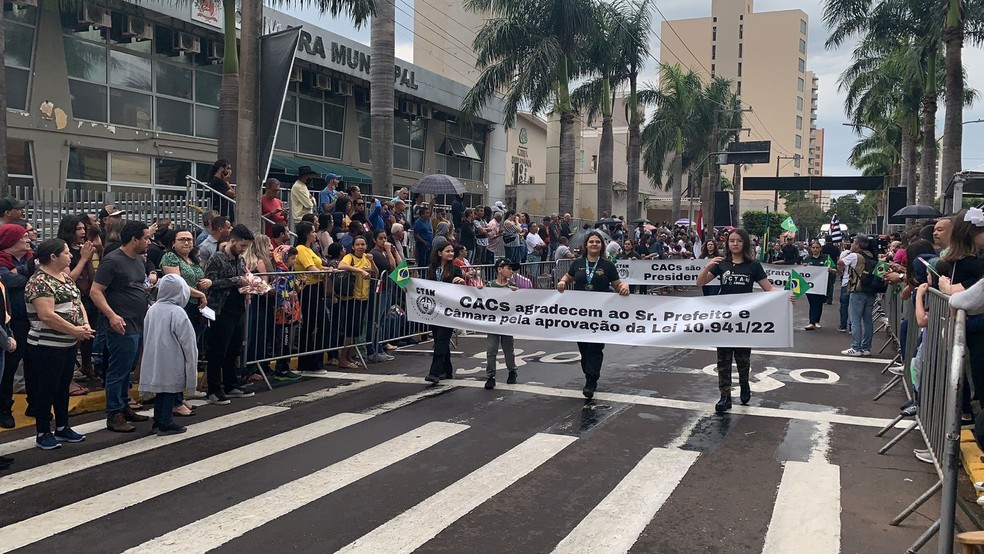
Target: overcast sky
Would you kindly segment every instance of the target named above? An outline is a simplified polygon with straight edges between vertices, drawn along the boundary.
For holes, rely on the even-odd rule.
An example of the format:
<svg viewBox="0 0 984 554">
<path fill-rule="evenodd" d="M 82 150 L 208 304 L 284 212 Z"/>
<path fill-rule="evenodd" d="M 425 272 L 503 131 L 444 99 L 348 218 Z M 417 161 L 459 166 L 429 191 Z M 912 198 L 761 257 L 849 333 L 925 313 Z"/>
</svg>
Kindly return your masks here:
<svg viewBox="0 0 984 554">
<path fill-rule="evenodd" d="M 756 0 L 753 11 L 759 12 L 790 9 L 801 9 L 809 15 L 808 69 L 814 71 L 819 78 L 819 98 L 817 126 L 826 130 L 824 174 L 830 176 L 843 176 L 859 174 L 847 161 L 848 154 L 856 139 L 851 128 L 842 125 L 847 119 L 843 110 L 844 96 L 838 89 L 837 78 L 849 63 L 853 45 L 848 44 L 835 51 L 827 51 L 824 46 L 828 33 L 822 22 L 823 1 L 815 0 Z M 426 2 L 430 0 L 397 0 L 397 25 L 396 29 L 397 57 L 412 62 L 413 26 L 413 5 L 415 1 Z M 308 9 L 287 9 L 289 13 L 314 24 L 363 43 L 369 44 L 369 29 L 357 30 L 347 21 L 330 19 Z M 964 129 L 963 168 L 984 170 L 984 123 L 966 125 Z M 668 20 L 710 16 L 711 0 L 660 0 L 656 4 Z M 980 91 L 984 91 L 984 50 L 965 46 L 963 58 L 968 78 L 968 85 Z M 984 119 L 984 100 L 980 100 L 973 107 L 965 109 L 963 121 Z M 652 39 L 655 58 L 659 57 L 659 42 L 657 36 L 663 17 L 655 12 Z M 656 81 L 655 62 L 651 62 L 643 76 L 644 81 Z M 942 135 L 943 102 L 940 101 L 937 134 Z"/>
</svg>

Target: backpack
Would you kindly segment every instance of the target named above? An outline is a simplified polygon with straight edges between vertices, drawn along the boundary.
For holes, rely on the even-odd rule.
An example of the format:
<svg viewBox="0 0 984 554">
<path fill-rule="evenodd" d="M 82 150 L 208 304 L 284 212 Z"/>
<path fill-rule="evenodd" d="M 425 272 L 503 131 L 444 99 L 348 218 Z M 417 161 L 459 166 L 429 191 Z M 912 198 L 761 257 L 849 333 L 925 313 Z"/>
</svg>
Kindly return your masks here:
<svg viewBox="0 0 984 554">
<path fill-rule="evenodd" d="M 859 261 L 851 270 L 851 275 L 849 281 L 849 290 L 852 292 L 861 292 L 867 294 L 875 294 L 887 292 L 887 286 L 882 278 L 875 275 L 874 271 L 879 262 L 875 257 L 863 251 L 858 253 L 859 257 Z M 864 263 L 863 268 L 861 264 L 862 259 Z"/>
</svg>

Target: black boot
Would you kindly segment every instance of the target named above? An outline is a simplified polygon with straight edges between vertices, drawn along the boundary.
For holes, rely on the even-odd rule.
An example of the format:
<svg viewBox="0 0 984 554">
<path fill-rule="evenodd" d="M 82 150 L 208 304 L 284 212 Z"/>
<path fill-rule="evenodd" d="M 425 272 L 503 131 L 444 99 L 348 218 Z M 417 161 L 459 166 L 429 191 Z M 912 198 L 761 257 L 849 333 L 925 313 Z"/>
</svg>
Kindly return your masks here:
<svg viewBox="0 0 984 554">
<path fill-rule="evenodd" d="M 715 405 L 715 411 L 718 413 L 722 413 L 727 411 L 732 408 L 732 399 L 730 394 L 722 394 L 719 401 Z"/>
<path fill-rule="evenodd" d="M 485 383 L 484 387 L 487 391 L 488 390 L 494 389 L 496 385 L 496 381 L 495 377 L 488 377 Z"/>
<path fill-rule="evenodd" d="M 0 413 L 0 427 L 8 429 L 11 429 L 15 427 L 15 421 L 10 411 L 4 411 Z"/>
<path fill-rule="evenodd" d="M 508 372 L 507 384 L 516 384 L 517 382 L 517 371 L 513 370 L 512 370 Z"/>
<path fill-rule="evenodd" d="M 741 405 L 748 405 L 751 395 L 749 383 L 747 382 L 740 382 L 740 399 Z"/>
</svg>

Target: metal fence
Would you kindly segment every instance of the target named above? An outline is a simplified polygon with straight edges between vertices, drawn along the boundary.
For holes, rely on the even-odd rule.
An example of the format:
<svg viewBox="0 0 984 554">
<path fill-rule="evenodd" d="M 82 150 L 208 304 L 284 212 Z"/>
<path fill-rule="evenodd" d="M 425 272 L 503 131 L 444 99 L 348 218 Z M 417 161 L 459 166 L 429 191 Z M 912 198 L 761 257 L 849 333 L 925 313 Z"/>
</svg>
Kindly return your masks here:
<svg viewBox="0 0 984 554">
<path fill-rule="evenodd" d="M 915 423 L 890 442 L 882 451 L 894 444 L 912 429 L 919 429 L 940 480 L 891 521 L 891 525 L 898 525 L 938 492 L 942 490 L 940 517 L 913 543 L 907 552 L 916 552 L 939 532 L 939 553 L 951 553 L 955 525 L 957 472 L 961 469 L 958 458 L 960 431 L 960 392 L 967 368 L 966 357 L 966 314 L 962 311 L 953 312 L 949 307 L 948 296 L 930 288 L 923 299 L 929 322 L 921 334 L 910 302 L 905 302 L 905 314 L 908 324 L 902 358 L 905 362 L 905 374 L 918 369 L 917 384 L 912 396 L 918 401 Z"/>
<path fill-rule="evenodd" d="M 11 196 L 26 202 L 25 218 L 33 224 L 41 239 L 56 237 L 60 220 L 67 215 L 91 214 L 96 216 L 107 204 L 113 204 L 117 210 L 126 211 L 126 219 L 147 222 L 153 222 L 160 218 L 170 218 L 176 227 L 194 228 L 194 218 L 188 220 L 193 211 L 186 195 L 179 192 L 165 194 L 159 191 L 145 193 L 118 193 L 78 189 L 54 189 L 14 186 L 11 190 Z"/>
</svg>

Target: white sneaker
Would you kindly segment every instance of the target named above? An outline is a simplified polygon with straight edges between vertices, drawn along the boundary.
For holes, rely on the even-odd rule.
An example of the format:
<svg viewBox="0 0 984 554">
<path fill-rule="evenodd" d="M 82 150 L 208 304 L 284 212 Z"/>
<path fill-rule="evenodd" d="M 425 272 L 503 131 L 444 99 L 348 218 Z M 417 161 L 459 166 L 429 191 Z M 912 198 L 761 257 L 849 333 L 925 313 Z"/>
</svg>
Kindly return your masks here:
<svg viewBox="0 0 984 554">
<path fill-rule="evenodd" d="M 205 392 L 196 390 L 192 390 L 185 393 L 184 398 L 189 399 L 202 399 L 207 398 L 208 394 Z"/>
<path fill-rule="evenodd" d="M 817 324 L 814 324 L 816 329 L 820 329 L 821 328 L 821 324 L 819 323 L 815 323 Z"/>
<path fill-rule="evenodd" d="M 324 369 L 318 369 L 316 370 L 307 371 L 303 371 L 297 372 L 303 376 L 328 376 L 328 371 Z"/>
<path fill-rule="evenodd" d="M 901 364 L 894 364 L 890 366 L 886 370 L 894 375 L 901 376 L 905 367 Z"/>
<path fill-rule="evenodd" d="M 817 328 L 817 325 L 811 323 L 805 327 L 805 330 L 813 330 Z"/>
<path fill-rule="evenodd" d="M 854 349 L 855 348 L 849 348 L 849 349 L 842 351 L 842 355 L 855 357 L 859 357 L 864 356 L 863 351 Z"/>
<path fill-rule="evenodd" d="M 976 482 L 973 484 L 976 491 L 984 492 L 984 481 L 980 482 Z"/>
<path fill-rule="evenodd" d="M 223 395 L 221 398 L 213 393 L 212 395 L 208 395 L 207 400 L 208 404 L 215 405 L 227 405 L 231 404 L 231 401 Z"/>
<path fill-rule="evenodd" d="M 238 388 L 235 388 L 225 392 L 225 396 L 228 398 L 246 398 L 255 396 L 255 392 L 248 392 Z"/>
<path fill-rule="evenodd" d="M 933 460 L 931 452 L 928 450 L 922 450 L 914 449 L 913 452 L 918 460 L 927 463 L 932 464 Z"/>
<path fill-rule="evenodd" d="M 861 353 L 862 356 L 869 357 L 871 356 L 871 351 L 869 350 L 862 350 Z"/>
</svg>

